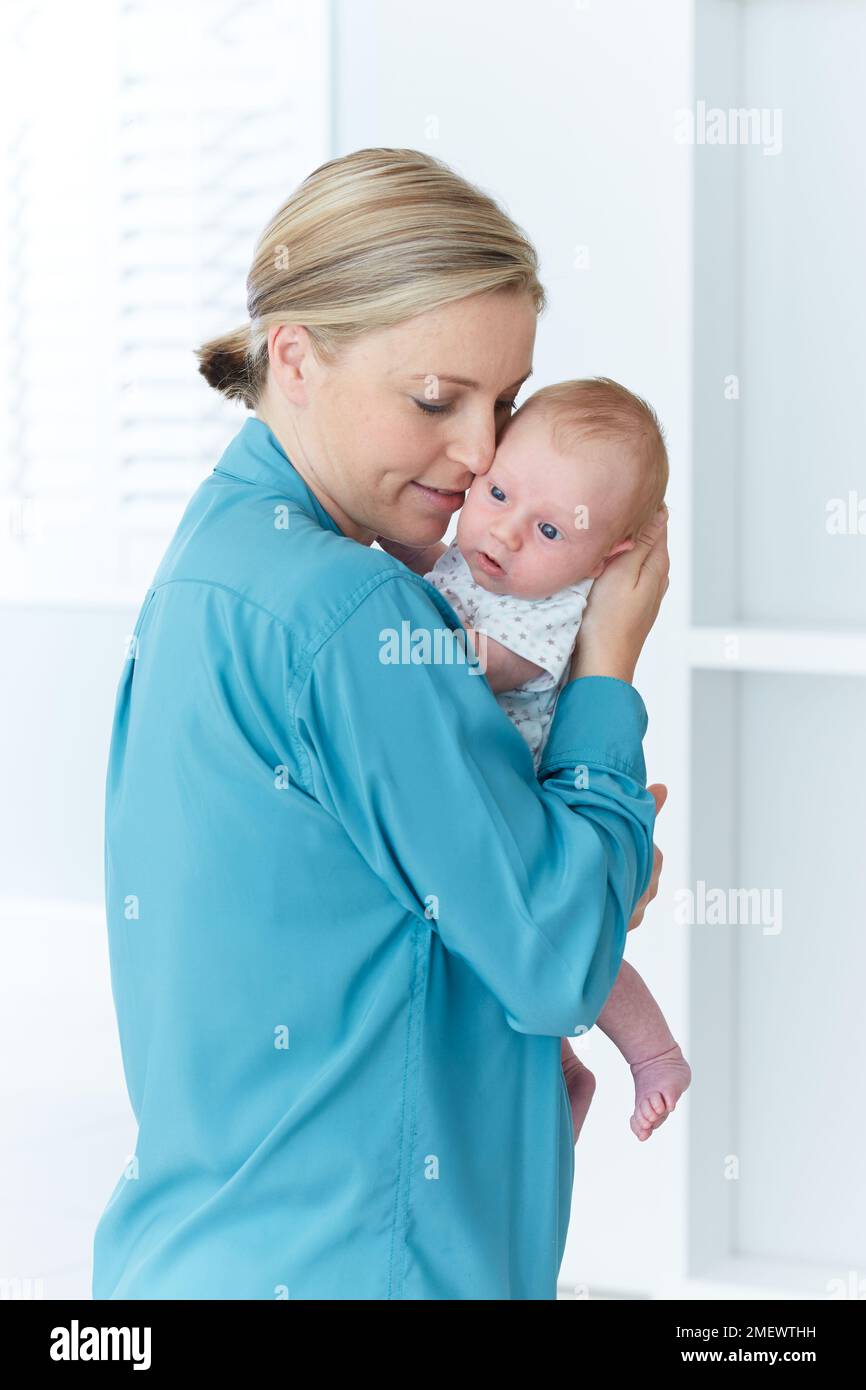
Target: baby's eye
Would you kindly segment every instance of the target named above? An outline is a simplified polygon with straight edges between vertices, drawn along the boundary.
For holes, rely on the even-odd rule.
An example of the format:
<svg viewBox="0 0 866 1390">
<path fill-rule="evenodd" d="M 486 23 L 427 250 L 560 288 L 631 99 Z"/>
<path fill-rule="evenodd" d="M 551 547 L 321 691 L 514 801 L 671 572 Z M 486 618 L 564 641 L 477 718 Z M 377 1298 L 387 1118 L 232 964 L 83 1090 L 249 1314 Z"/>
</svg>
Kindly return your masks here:
<svg viewBox="0 0 866 1390">
<path fill-rule="evenodd" d="M 496 485 L 491 485 L 490 490 L 491 496 L 498 501 L 505 501 L 506 499 L 504 492 Z"/>
<path fill-rule="evenodd" d="M 547 539 L 554 540 L 558 538 L 561 534 L 558 529 L 552 523 L 539 523 L 539 528 L 541 532 Z"/>
</svg>

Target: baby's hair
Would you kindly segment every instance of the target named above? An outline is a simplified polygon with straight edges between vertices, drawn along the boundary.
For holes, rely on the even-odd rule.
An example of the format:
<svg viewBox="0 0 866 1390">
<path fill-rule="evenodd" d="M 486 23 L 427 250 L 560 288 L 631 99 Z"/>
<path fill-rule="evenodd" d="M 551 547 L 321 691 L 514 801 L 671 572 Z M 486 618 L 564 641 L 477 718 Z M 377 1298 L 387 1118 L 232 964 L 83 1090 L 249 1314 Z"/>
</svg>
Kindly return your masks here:
<svg viewBox="0 0 866 1390">
<path fill-rule="evenodd" d="M 538 390 L 525 402 L 518 415 L 542 410 L 551 423 L 554 447 L 566 455 L 583 440 L 597 438 L 621 443 L 630 449 L 641 468 L 641 482 L 634 511 L 624 538 L 634 539 L 662 505 L 668 484 L 669 464 L 663 428 L 653 408 L 644 400 L 613 379 L 600 377 L 564 381 Z"/>
</svg>

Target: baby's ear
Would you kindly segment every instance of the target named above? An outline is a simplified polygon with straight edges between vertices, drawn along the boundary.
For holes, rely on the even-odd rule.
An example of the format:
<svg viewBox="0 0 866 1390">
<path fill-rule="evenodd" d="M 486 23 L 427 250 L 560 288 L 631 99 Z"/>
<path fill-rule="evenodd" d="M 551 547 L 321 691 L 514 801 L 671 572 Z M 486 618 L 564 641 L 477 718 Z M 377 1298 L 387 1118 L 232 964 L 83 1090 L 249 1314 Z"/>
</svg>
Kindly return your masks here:
<svg viewBox="0 0 866 1390">
<path fill-rule="evenodd" d="M 623 552 L 633 549 L 635 546 L 635 539 L 628 539 L 620 542 L 613 546 L 605 558 L 607 562 L 616 555 Z"/>
<path fill-rule="evenodd" d="M 633 549 L 636 541 L 632 540 L 625 540 L 614 545 L 604 558 L 598 564 L 592 572 L 590 577 L 596 578 L 600 577 L 611 558 L 622 552 Z"/>
</svg>

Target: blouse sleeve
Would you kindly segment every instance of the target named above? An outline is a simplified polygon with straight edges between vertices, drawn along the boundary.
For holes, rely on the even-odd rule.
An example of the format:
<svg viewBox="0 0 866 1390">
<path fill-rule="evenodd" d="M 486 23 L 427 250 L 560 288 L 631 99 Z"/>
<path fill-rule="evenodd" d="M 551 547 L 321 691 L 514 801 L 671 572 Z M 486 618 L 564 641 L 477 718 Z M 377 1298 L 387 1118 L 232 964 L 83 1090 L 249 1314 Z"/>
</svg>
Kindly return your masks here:
<svg viewBox="0 0 866 1390">
<path fill-rule="evenodd" d="M 423 581 L 403 570 L 387 573 L 315 643 L 289 694 L 300 777 L 307 791 L 338 820 L 365 859 L 407 910 L 428 921 L 448 950 L 463 958 L 500 1002 L 512 1029 L 531 1034 L 574 1035 L 593 1026 L 615 981 L 624 950 L 628 921 L 652 874 L 655 803 L 648 792 L 641 741 L 648 721 L 643 703 L 635 688 L 614 678 L 588 677 L 567 683 L 560 697 L 537 778 L 529 750 L 460 644 L 452 642 L 453 618 Z"/>
</svg>

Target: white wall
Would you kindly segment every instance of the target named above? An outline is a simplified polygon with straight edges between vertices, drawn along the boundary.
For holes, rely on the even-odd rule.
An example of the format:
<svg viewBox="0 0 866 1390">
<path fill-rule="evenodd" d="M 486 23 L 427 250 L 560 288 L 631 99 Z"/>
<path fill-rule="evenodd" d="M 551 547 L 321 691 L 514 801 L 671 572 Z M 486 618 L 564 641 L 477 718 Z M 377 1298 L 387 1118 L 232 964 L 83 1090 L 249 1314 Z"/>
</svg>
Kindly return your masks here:
<svg viewBox="0 0 866 1390">
<path fill-rule="evenodd" d="M 809 542 L 823 501 L 862 484 L 857 385 L 864 284 L 857 252 L 862 207 L 851 144 L 863 105 L 852 77 L 826 92 L 829 71 L 810 60 L 824 46 L 840 70 L 863 12 L 841 0 L 817 7 L 808 0 L 670 0 L 661 7 L 628 0 L 441 0 L 434 8 L 401 0 L 333 0 L 333 154 L 369 145 L 412 146 L 434 152 L 499 198 L 536 243 L 551 304 L 539 327 L 533 387 L 570 375 L 611 374 L 650 399 L 666 426 L 671 462 L 671 587 L 635 679 L 648 708 L 647 771 L 672 789 L 656 833 L 666 858 L 660 895 L 626 949 L 662 1004 L 675 1036 L 698 1066 L 692 1091 L 646 1145 L 628 1129 L 633 1092 L 626 1063 L 596 1029 L 580 1049 L 600 1083 L 577 1150 L 571 1233 L 562 1272 L 562 1294 L 671 1296 L 682 1293 L 689 1259 L 708 1264 L 724 1245 L 778 1262 L 778 1287 L 790 1288 L 790 1262 L 822 1262 L 839 1276 L 860 1260 L 866 1218 L 856 1160 L 862 1126 L 855 1103 L 863 1059 L 851 982 L 862 969 L 859 776 L 864 745 L 857 721 L 863 668 L 863 538 L 820 536 L 820 552 Z M 44 1209 L 23 1203 L 0 1254 L 6 1271 L 52 1276 L 50 1296 L 87 1291 L 79 1250 L 118 1172 L 114 1157 L 133 1136 L 121 1079 L 101 917 L 102 797 L 115 686 L 136 608 L 63 606 L 0 604 L 0 649 L 16 680 L 3 690 L 0 894 L 25 903 L 1 912 L 3 1054 L 25 1059 L 8 1073 L 0 1102 L 25 1138 L 3 1167 L 6 1192 L 48 1194 Z M 701 97 L 727 104 L 742 79 L 748 102 L 786 107 L 785 152 L 775 163 L 754 150 L 725 161 L 674 140 L 674 112 Z M 672 895 L 698 875 L 713 883 L 783 883 L 788 927 L 777 940 L 676 926 Z M 783 1134 L 803 1082 L 832 1103 L 832 1118 L 789 1147 Z M 845 626 L 835 657 L 793 633 L 771 631 L 750 642 L 742 620 L 794 624 L 802 617 L 816 626 Z M 720 396 L 717 378 L 739 361 L 747 389 L 739 415 Z M 731 1150 L 744 1159 L 741 1183 L 722 1183 L 720 1162 Z M 729 663 L 716 648 L 734 626 L 745 654 Z M 59 1132 L 68 1138 L 61 1189 L 50 1161 Z M 79 1095 L 90 1129 L 77 1131 L 67 1095 Z M 728 1296 L 732 1286 L 703 1284 L 703 1296 Z M 798 685 L 777 673 L 792 654 Z M 800 267 L 804 207 L 809 251 Z M 841 679 L 820 669 L 839 658 Z M 764 542 L 781 521 L 779 545 Z"/>
<path fill-rule="evenodd" d="M 696 94 L 711 106 L 763 112 L 772 141 L 700 147 L 695 154 L 694 608 L 699 642 L 690 733 L 693 748 L 692 875 L 708 884 L 773 893 L 777 923 L 768 933 L 753 921 L 691 927 L 692 996 L 697 1006 L 693 1056 L 700 1076 L 692 1105 L 691 1242 L 693 1257 L 732 1279 L 772 1280 L 812 1298 L 856 1286 L 866 1253 L 866 1199 L 862 1179 L 863 1115 L 855 1102 L 866 1060 L 857 983 L 866 973 L 863 915 L 866 875 L 863 847 L 863 676 L 866 671 L 866 527 L 837 535 L 825 524 L 831 499 L 863 494 L 862 412 L 866 283 L 862 253 L 866 214 L 856 133 L 865 120 L 863 86 L 854 78 L 866 43 L 866 8 L 840 0 L 701 1 L 697 9 Z"/>
<path fill-rule="evenodd" d="M 688 1052 L 685 963 L 682 935 L 662 901 L 676 883 L 686 883 L 687 762 L 684 738 L 689 683 L 681 657 L 686 645 L 688 550 L 691 312 L 691 151 L 673 139 L 674 110 L 692 104 L 692 6 L 684 0 L 653 6 L 633 0 L 586 4 L 549 0 L 529 7 L 519 0 L 442 0 L 434 7 L 407 6 L 399 0 L 338 0 L 336 7 L 336 154 L 369 145 L 409 146 L 437 154 L 499 199 L 535 242 L 551 303 L 539 326 L 532 387 L 567 377 L 606 373 L 650 399 L 666 425 L 671 462 L 671 589 L 635 680 L 651 715 L 646 747 L 649 779 L 668 782 L 673 789 L 656 837 L 666 853 L 664 892 L 628 945 L 629 956 L 662 1001 L 675 1036 Z M 686 1133 L 688 1097 L 653 1139 L 641 1145 L 627 1126 L 634 1096 L 627 1064 L 596 1029 L 580 1054 L 597 1075 L 598 1089 L 576 1153 L 575 1199 L 562 1285 L 647 1293 L 679 1270 L 685 1245 Z M 574 265 L 581 246 L 588 252 L 588 269 Z"/>
<path fill-rule="evenodd" d="M 103 798 L 115 692 L 139 604 L 186 500 L 243 422 L 242 409 L 220 404 L 196 372 L 193 346 L 244 321 L 246 272 L 260 228 L 297 182 L 327 157 L 329 2 L 266 0 L 216 7 L 203 0 L 151 0 L 144 6 L 91 0 L 86 23 L 65 0 L 22 0 L 0 11 L 0 109 L 10 138 L 0 174 L 0 297 L 7 311 L 0 336 L 0 804 L 0 1055 L 0 1105 L 5 1143 L 0 1148 L 0 1296 L 89 1297 L 93 1229 L 135 1143 L 135 1125 L 124 1085 L 111 990 L 103 905 Z"/>
</svg>

